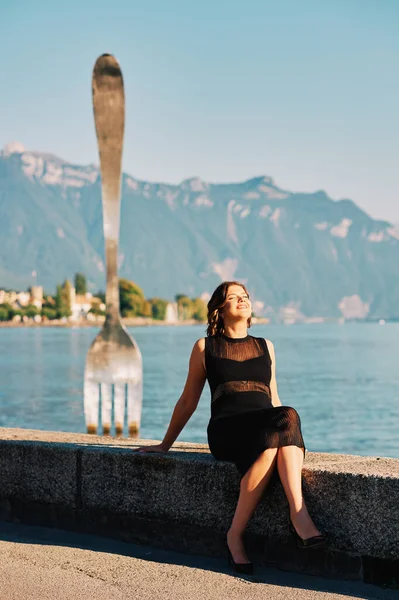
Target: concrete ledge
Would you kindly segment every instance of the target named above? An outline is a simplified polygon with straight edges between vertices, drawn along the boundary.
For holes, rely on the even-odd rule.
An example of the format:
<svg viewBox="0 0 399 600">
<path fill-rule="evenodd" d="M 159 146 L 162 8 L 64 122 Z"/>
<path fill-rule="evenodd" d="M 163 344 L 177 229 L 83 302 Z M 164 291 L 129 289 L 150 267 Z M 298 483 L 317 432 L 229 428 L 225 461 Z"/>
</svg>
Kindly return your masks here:
<svg viewBox="0 0 399 600">
<path fill-rule="evenodd" d="M 218 555 L 224 552 L 225 535 L 234 513 L 239 491 L 239 476 L 233 464 L 214 460 L 207 445 L 179 442 L 165 455 L 131 453 L 130 448 L 156 441 L 20 429 L 0 428 L 0 520 L 23 522 L 97 534 L 195 553 Z M 399 584 L 399 459 L 308 452 L 303 469 L 303 491 L 310 514 L 321 531 L 327 532 L 329 543 L 328 550 L 298 550 L 288 530 L 289 516 L 288 504 L 277 473 L 268 487 L 247 529 L 246 546 L 255 562 L 327 576 L 361 580 L 371 583 Z"/>
</svg>

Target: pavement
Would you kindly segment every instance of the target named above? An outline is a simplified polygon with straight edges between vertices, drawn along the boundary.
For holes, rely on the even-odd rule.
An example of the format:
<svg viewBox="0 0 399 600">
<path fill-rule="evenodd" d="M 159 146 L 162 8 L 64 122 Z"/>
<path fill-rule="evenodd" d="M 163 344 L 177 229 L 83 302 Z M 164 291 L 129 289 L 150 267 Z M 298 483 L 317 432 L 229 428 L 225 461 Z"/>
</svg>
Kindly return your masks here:
<svg viewBox="0 0 399 600">
<path fill-rule="evenodd" d="M 399 591 L 362 583 L 321 578 L 256 566 L 254 576 L 240 576 L 233 573 L 225 560 L 185 554 L 124 542 L 102 537 L 12 523 L 0 522 L 0 600 L 170 600 L 235 600 L 242 599 L 327 600 L 351 598 L 398 600 Z"/>
</svg>

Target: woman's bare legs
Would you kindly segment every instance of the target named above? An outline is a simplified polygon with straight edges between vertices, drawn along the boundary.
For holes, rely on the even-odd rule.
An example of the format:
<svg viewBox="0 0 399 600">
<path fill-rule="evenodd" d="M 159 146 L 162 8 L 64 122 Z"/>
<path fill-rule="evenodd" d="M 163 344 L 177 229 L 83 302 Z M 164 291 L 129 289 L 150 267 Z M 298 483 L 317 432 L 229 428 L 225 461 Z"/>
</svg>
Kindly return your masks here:
<svg viewBox="0 0 399 600">
<path fill-rule="evenodd" d="M 321 533 L 314 524 L 307 510 L 302 493 L 302 469 L 304 458 L 303 449 L 293 445 L 279 447 L 277 457 L 277 467 L 280 479 L 286 495 L 289 504 L 291 520 L 298 534 L 304 539 L 317 535 Z"/>
<path fill-rule="evenodd" d="M 261 497 L 271 478 L 276 462 L 278 448 L 270 448 L 261 453 L 242 478 L 240 484 L 240 493 L 235 513 L 230 528 L 227 533 L 227 542 L 235 562 L 242 563 L 249 562 L 243 545 L 242 536 L 247 525 Z"/>
<path fill-rule="evenodd" d="M 277 448 L 271 448 L 264 451 L 251 466 L 240 482 L 240 493 L 235 513 L 230 528 L 227 533 L 227 541 L 235 562 L 249 562 L 243 545 L 242 536 L 247 525 L 271 478 L 276 462 L 280 479 L 289 504 L 291 520 L 299 535 L 304 539 L 317 535 L 321 533 L 314 524 L 308 512 L 302 493 L 302 469 L 304 458 L 303 449 L 296 446 L 285 446 Z"/>
</svg>

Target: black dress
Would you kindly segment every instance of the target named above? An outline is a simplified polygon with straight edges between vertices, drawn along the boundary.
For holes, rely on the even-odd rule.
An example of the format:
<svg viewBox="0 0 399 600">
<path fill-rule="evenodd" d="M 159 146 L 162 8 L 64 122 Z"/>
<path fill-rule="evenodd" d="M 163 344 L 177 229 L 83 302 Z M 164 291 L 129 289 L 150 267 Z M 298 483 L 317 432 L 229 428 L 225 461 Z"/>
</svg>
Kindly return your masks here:
<svg viewBox="0 0 399 600">
<path fill-rule="evenodd" d="M 225 460 L 234 462 L 242 478 L 257 458 L 265 449 L 293 445 L 303 448 L 304 456 L 306 451 L 302 435 L 300 418 L 295 408 L 288 406 L 273 407 L 271 400 L 270 382 L 271 378 L 271 359 L 265 339 L 248 335 L 243 338 L 232 338 L 224 334 L 205 337 L 205 362 L 207 377 L 211 393 L 211 417 L 207 428 L 208 442 L 211 453 L 218 460 Z"/>
</svg>

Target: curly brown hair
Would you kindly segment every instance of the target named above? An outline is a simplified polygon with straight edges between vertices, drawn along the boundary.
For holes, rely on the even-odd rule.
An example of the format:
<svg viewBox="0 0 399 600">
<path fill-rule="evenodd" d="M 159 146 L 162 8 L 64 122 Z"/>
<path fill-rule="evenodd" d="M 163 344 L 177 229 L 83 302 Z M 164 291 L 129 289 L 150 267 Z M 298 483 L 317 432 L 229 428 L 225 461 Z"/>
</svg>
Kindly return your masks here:
<svg viewBox="0 0 399 600">
<path fill-rule="evenodd" d="M 207 336 L 212 336 L 224 333 L 224 325 L 223 318 L 220 316 L 219 309 L 223 307 L 226 303 L 227 292 L 230 285 L 238 285 L 243 288 L 249 297 L 248 289 L 242 283 L 235 281 L 225 281 L 218 286 L 214 291 L 207 305 L 208 313 L 207 318 L 208 322 L 207 331 Z M 251 327 L 251 316 L 247 320 L 247 324 L 248 328 Z"/>
</svg>

